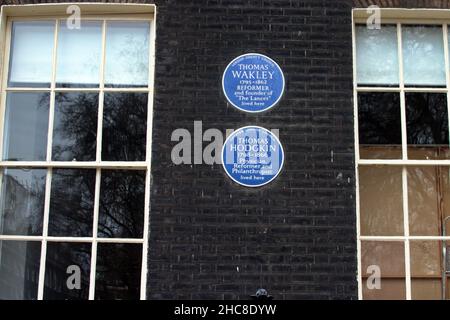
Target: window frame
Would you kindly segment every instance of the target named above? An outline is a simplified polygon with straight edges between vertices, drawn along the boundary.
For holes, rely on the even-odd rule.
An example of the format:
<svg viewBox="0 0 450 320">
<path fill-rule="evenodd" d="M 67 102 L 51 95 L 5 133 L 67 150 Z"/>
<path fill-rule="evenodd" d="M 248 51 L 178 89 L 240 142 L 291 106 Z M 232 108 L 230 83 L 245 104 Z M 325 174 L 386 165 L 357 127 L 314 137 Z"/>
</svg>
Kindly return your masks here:
<svg viewBox="0 0 450 320">
<path fill-rule="evenodd" d="M 435 166 L 450 167 L 450 159 L 442 160 L 414 160 L 408 159 L 407 125 L 406 118 L 406 94 L 411 92 L 416 93 L 445 93 L 447 97 L 447 112 L 450 120 L 450 55 L 449 51 L 450 17 L 450 10 L 442 9 L 408 9 L 386 8 L 380 10 L 382 24 L 396 25 L 397 29 L 397 40 L 399 71 L 399 85 L 395 87 L 379 86 L 370 87 L 358 86 L 357 80 L 356 43 L 356 26 L 367 23 L 369 17 L 373 14 L 373 10 L 365 9 L 352 9 L 352 45 L 353 67 L 353 93 L 354 115 L 355 162 L 356 204 L 357 256 L 357 267 L 358 299 L 363 300 L 363 291 L 365 270 L 362 270 L 362 242 L 380 241 L 385 242 L 404 242 L 405 279 L 406 300 L 412 300 L 412 281 L 411 270 L 411 241 L 435 241 L 442 243 L 450 240 L 450 236 L 410 236 L 408 185 L 408 167 Z M 402 199 L 404 236 L 361 236 L 360 190 L 359 171 L 360 166 L 394 166 L 402 168 Z M 402 158 L 393 160 L 387 159 L 360 159 L 358 104 L 358 94 L 365 92 L 392 92 L 400 94 L 402 145 Z M 446 80 L 446 86 L 441 88 L 431 87 L 405 87 L 402 44 L 402 29 L 403 25 L 431 25 L 442 26 Z"/>
<path fill-rule="evenodd" d="M 7 5 L 1 6 L 0 25 L 0 128 L 1 135 L 0 144 L 0 154 L 3 154 L 3 134 L 6 104 L 6 92 L 49 92 L 51 96 L 50 103 L 46 161 L 0 161 L 0 169 L 19 168 L 43 168 L 47 169 L 45 193 L 45 204 L 42 235 L 34 236 L 0 235 L 0 240 L 13 241 L 30 241 L 41 242 L 41 251 L 37 299 L 42 300 L 44 296 L 44 283 L 46 263 L 47 242 L 87 243 L 91 245 L 90 281 L 89 286 L 89 300 L 93 300 L 95 296 L 95 286 L 97 251 L 97 243 L 132 244 L 138 244 L 142 246 L 142 263 L 140 277 L 140 299 L 145 301 L 147 288 L 147 263 L 150 205 L 150 194 L 153 118 L 154 89 L 156 22 L 156 6 L 152 4 L 119 4 L 97 3 L 74 3 L 59 4 Z M 100 82 L 98 88 L 56 88 L 56 63 L 58 32 L 59 22 L 71 16 L 65 12 L 70 5 L 78 5 L 81 10 L 81 20 L 100 20 L 102 24 L 102 53 L 100 69 Z M 52 150 L 53 128 L 55 104 L 55 96 L 56 92 L 98 92 L 99 100 L 97 123 L 97 137 L 96 160 L 83 162 L 53 161 L 51 156 Z M 111 170 L 109 169 L 145 171 L 145 190 L 143 231 L 142 238 L 98 238 L 99 206 L 100 198 L 101 170 Z M 121 161 L 101 161 L 104 95 L 111 92 L 131 92 L 148 94 L 146 144 L 146 157 L 144 161 L 129 162 Z M 91 237 L 56 237 L 48 236 L 49 217 L 52 170 L 57 168 L 72 169 L 95 169 L 96 173 L 93 224 L 93 232 Z M 50 88 L 7 88 L 12 21 L 43 20 L 55 20 L 52 65 L 52 79 Z M 148 83 L 146 87 L 113 88 L 104 86 L 105 73 L 106 23 L 114 20 L 127 21 L 146 21 L 150 22 Z M 4 175 L 0 174 L 0 186 Z"/>
</svg>

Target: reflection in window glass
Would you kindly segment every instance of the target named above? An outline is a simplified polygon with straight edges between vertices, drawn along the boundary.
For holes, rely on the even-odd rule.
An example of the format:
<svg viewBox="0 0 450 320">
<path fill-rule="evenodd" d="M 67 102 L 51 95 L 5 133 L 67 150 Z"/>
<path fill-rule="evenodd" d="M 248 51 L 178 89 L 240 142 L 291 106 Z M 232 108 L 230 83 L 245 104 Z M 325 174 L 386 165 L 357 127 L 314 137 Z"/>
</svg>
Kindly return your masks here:
<svg viewBox="0 0 450 320">
<path fill-rule="evenodd" d="M 55 243 L 49 242 L 47 246 L 45 276 L 44 299 L 49 300 L 87 300 L 89 297 L 90 264 L 91 260 L 91 244 L 79 243 Z M 70 277 L 75 274 L 79 274 L 80 278 Z"/>
<path fill-rule="evenodd" d="M 148 95 L 145 93 L 105 93 L 103 120 L 102 151 L 102 161 L 144 161 L 146 157 L 146 143 L 147 107 Z"/>
<path fill-rule="evenodd" d="M 411 159 L 426 159 L 447 158 L 450 156 L 449 151 L 449 133 L 448 122 L 447 99 L 446 94 L 434 93 L 406 93 L 406 110 L 407 126 L 408 148 L 408 157 Z"/>
<path fill-rule="evenodd" d="M 359 139 L 360 147 L 360 157 L 364 159 L 398 159 L 402 157 L 402 152 L 401 119 L 400 96 L 398 93 L 359 93 L 358 98 Z"/>
<path fill-rule="evenodd" d="M 405 272 L 405 254 L 403 242 L 369 242 L 363 241 L 361 247 L 361 255 L 362 277 L 363 298 L 366 300 L 404 300 L 406 297 Z M 378 267 L 381 274 L 381 288 L 377 289 L 369 289 L 367 285 L 368 278 L 374 273 L 370 267 Z"/>
<path fill-rule="evenodd" d="M 411 241 L 410 244 L 412 288 L 412 299 L 417 300 L 440 300 L 442 296 L 441 259 L 441 244 L 437 241 Z"/>
<path fill-rule="evenodd" d="M 46 160 L 46 154 L 48 130 L 49 93 L 20 93 L 16 92 L 7 94 L 4 135 L 4 146 L 3 159 L 11 161 L 42 161 Z"/>
<path fill-rule="evenodd" d="M 107 23 L 106 40 L 105 82 L 106 86 L 129 86 L 133 87 L 138 86 L 148 86 L 149 52 L 149 36 L 150 26 L 149 22 L 132 22 L 116 21 Z"/>
<path fill-rule="evenodd" d="M 143 234 L 145 188 L 145 172 L 128 170 L 122 171 L 110 171 L 104 170 L 102 173 L 100 203 L 99 224 L 98 231 L 99 237 L 118 238 L 141 238 Z"/>
<path fill-rule="evenodd" d="M 0 234 L 9 235 L 42 235 L 42 228 L 44 208 L 46 173 L 46 169 L 7 169 L 3 170 L 0 212 Z"/>
<path fill-rule="evenodd" d="M 102 49 L 102 21 L 83 21 L 80 29 L 68 28 L 66 20 L 61 20 L 58 35 L 58 44 L 56 81 L 58 87 L 99 87 L 100 65 Z"/>
<path fill-rule="evenodd" d="M 442 27 L 426 26 L 402 26 L 403 57 L 404 71 L 404 80 L 406 85 L 415 86 L 446 86 L 445 63 L 444 57 L 443 34 Z"/>
<path fill-rule="evenodd" d="M 17 166 L 5 165 L 0 174 L 0 299 L 34 299 L 41 298 L 49 300 L 89 300 L 89 290 L 98 299 L 139 299 L 141 291 L 142 255 L 144 224 L 147 173 L 136 161 L 146 161 L 150 41 L 150 20 L 142 20 L 139 14 L 134 21 L 107 16 L 83 20 L 80 29 L 69 27 L 63 17 L 11 22 L 10 42 L 5 53 L 8 61 L 4 99 L 2 161 L 15 161 Z M 115 167 L 101 161 L 119 161 L 130 163 L 125 167 Z M 99 88 L 103 85 L 111 89 L 104 92 Z M 82 278 L 72 277 L 79 270 Z M 92 247 L 97 255 L 92 257 Z M 96 280 L 91 284 L 91 274 Z M 110 88 L 126 88 L 117 91 Z M 97 264 L 90 266 L 93 259 Z"/>
<path fill-rule="evenodd" d="M 359 168 L 360 190 L 360 199 L 361 235 L 368 236 L 403 236 L 403 231 L 402 174 L 402 169 L 397 167 L 379 166 L 381 167 L 369 166 L 362 166 Z"/>
<path fill-rule="evenodd" d="M 38 291 L 39 268 L 41 247 L 41 242 L 7 241 L 0 241 L 0 299 L 11 300 L 36 300 Z"/>
<path fill-rule="evenodd" d="M 357 72 L 357 81 L 359 86 L 370 85 L 384 85 L 386 86 L 399 84 L 399 72 L 397 34 L 397 26 L 381 26 L 381 29 L 370 29 L 365 25 L 356 27 L 356 50 Z"/>
<path fill-rule="evenodd" d="M 95 170 L 83 169 L 53 169 L 49 219 L 49 236 L 56 236 L 87 237 L 92 236 L 93 210 L 94 206 Z"/>
<path fill-rule="evenodd" d="M 434 277 L 441 278 L 441 246 L 439 241 L 410 241 L 411 259 L 411 276 L 420 278 L 421 277 Z"/>
<path fill-rule="evenodd" d="M 134 244 L 108 244 L 98 243 L 95 292 L 95 298 L 99 300 L 135 300 L 140 298 L 140 282 L 141 270 L 142 246 Z"/>
<path fill-rule="evenodd" d="M 52 157 L 53 161 L 95 161 L 96 155 L 97 124 L 98 114 L 98 93 L 57 93 L 55 105 L 54 118 Z"/>
<path fill-rule="evenodd" d="M 13 87 L 49 87 L 51 82 L 55 23 L 52 21 L 14 21 L 12 25 L 9 77 L 8 86 Z"/>
<path fill-rule="evenodd" d="M 449 169 L 446 167 L 425 166 L 427 167 L 408 167 L 408 191 L 410 234 L 414 236 L 441 236 L 442 224 L 443 219 L 450 214 L 450 200 Z"/>
</svg>

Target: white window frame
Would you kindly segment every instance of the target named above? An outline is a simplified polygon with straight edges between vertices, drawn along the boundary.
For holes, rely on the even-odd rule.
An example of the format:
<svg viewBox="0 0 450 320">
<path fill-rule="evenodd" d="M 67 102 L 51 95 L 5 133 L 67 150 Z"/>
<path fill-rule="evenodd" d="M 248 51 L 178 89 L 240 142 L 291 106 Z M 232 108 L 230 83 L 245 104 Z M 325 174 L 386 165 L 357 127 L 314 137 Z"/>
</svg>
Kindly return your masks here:
<svg viewBox="0 0 450 320">
<path fill-rule="evenodd" d="M 361 242 L 366 241 L 378 241 L 403 242 L 405 253 L 405 274 L 406 300 L 412 300 L 411 275 L 410 242 L 415 240 L 430 241 L 450 241 L 450 236 L 445 237 L 439 236 L 411 236 L 409 232 L 408 187 L 408 178 L 407 171 L 408 167 L 421 166 L 441 166 L 450 167 L 450 160 L 412 160 L 408 159 L 405 93 L 412 92 L 443 93 L 447 94 L 447 102 L 449 121 L 450 126 L 450 77 L 449 42 L 450 10 L 442 9 L 407 9 L 387 8 L 381 9 L 381 24 L 397 25 L 399 76 L 399 87 L 359 87 L 357 81 L 356 46 L 356 34 L 355 25 L 360 24 L 366 24 L 369 17 L 373 14 L 373 10 L 359 9 L 352 9 L 352 37 L 353 59 L 353 81 L 355 156 L 356 200 L 357 252 L 358 264 L 357 268 L 358 298 L 363 299 L 363 276 L 366 272 L 362 268 Z M 402 183 L 404 236 L 362 236 L 360 224 L 360 205 L 359 166 L 381 165 L 398 166 L 402 168 Z M 361 159 L 359 150 L 358 117 L 358 95 L 362 92 L 395 92 L 400 94 L 402 145 L 402 159 L 395 160 L 367 159 Z M 403 69 L 402 35 L 401 26 L 410 24 L 419 25 L 438 25 L 443 27 L 443 39 L 446 75 L 446 86 L 442 88 L 417 88 L 405 87 Z"/>
<path fill-rule="evenodd" d="M 44 284 L 47 242 L 87 243 L 92 244 L 89 292 L 89 300 L 93 300 L 95 296 L 95 283 L 97 252 L 97 243 L 138 244 L 142 245 L 142 259 L 140 291 L 140 299 L 145 301 L 147 288 L 147 263 L 149 224 L 152 139 L 154 88 L 156 26 L 156 6 L 152 4 L 120 4 L 98 3 L 60 3 L 58 4 L 8 5 L 1 6 L 0 23 L 0 130 L 3 134 L 3 128 L 6 100 L 6 92 L 19 92 L 42 91 L 42 89 L 30 88 L 7 88 L 7 80 L 9 61 L 9 51 L 12 21 L 20 20 L 55 19 L 55 25 L 51 87 L 45 90 L 51 94 L 49 114 L 49 127 L 47 139 L 47 154 L 46 161 L 0 161 L 0 169 L 11 168 L 47 168 L 42 236 L 14 236 L 0 235 L 0 240 L 23 241 L 40 241 L 42 245 L 41 249 L 38 292 L 38 300 L 42 300 L 44 295 Z M 78 5 L 81 10 L 81 19 L 97 19 L 103 21 L 102 36 L 102 56 L 100 72 L 101 76 L 99 88 L 94 89 L 56 88 L 56 64 L 57 40 L 59 21 L 66 19 L 70 16 L 66 11 L 69 5 Z M 141 170 L 146 172 L 144 210 L 144 222 L 143 237 L 135 239 L 99 238 L 97 233 L 98 225 L 101 169 L 120 169 Z M 70 162 L 52 161 L 51 157 L 52 149 L 53 123 L 55 103 L 55 92 L 71 92 L 69 91 L 99 92 L 96 161 L 86 162 Z M 135 92 L 148 93 L 147 127 L 146 146 L 146 161 L 132 162 L 113 162 L 101 161 L 103 108 L 104 96 L 105 92 Z M 48 236 L 48 227 L 52 173 L 52 168 L 61 168 L 96 169 L 96 175 L 93 226 L 93 237 L 54 237 Z M 106 32 L 105 25 L 109 20 L 144 20 L 150 22 L 149 49 L 149 71 L 148 86 L 144 88 L 106 88 L 104 84 L 104 76 Z M 0 139 L 0 154 L 2 154 L 3 139 Z M 0 186 L 2 178 L 0 174 Z"/>
</svg>

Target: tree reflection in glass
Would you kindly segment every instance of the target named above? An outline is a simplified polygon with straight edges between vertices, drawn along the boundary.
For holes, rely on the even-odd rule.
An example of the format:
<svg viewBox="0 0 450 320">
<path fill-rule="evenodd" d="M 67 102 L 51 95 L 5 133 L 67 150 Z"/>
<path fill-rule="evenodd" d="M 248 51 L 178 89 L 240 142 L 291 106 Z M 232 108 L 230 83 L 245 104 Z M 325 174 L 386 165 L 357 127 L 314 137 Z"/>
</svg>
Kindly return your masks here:
<svg viewBox="0 0 450 320">
<path fill-rule="evenodd" d="M 378 92 L 376 93 L 358 93 L 358 100 L 359 139 L 360 147 L 360 156 L 364 159 L 397 159 L 402 157 L 402 153 L 401 146 L 402 142 L 401 127 L 401 119 L 400 96 L 398 93 L 392 93 Z"/>
<path fill-rule="evenodd" d="M 83 237 L 88 237 L 92 236 L 93 211 L 94 207 L 95 177 L 95 170 L 83 169 L 53 169 L 49 219 L 49 236 L 56 236 Z"/>
<path fill-rule="evenodd" d="M 90 264 L 91 256 L 91 244 L 83 243 L 55 243 L 49 242 L 47 245 L 44 295 L 44 299 L 49 300 L 87 300 L 89 296 Z M 70 276 L 77 274 L 68 267 L 79 268 L 80 272 L 79 283 L 77 278 Z"/>
<path fill-rule="evenodd" d="M 107 23 L 106 34 L 105 80 L 106 87 L 144 87 L 148 85 L 149 55 L 149 39 L 150 23 L 146 21 L 111 21 Z"/>
<path fill-rule="evenodd" d="M 95 298 L 99 300 L 115 300 L 119 299 L 128 300 L 138 300 L 140 296 L 140 284 L 142 249 L 141 244 L 114 244 L 98 243 L 96 275 Z"/>
<path fill-rule="evenodd" d="M 60 93 L 56 94 L 54 120 L 52 155 L 53 161 L 95 161 L 96 155 L 97 124 L 98 114 L 98 93 Z"/>
<path fill-rule="evenodd" d="M 357 25 L 355 28 L 357 75 L 358 86 L 393 86 L 399 84 L 398 44 L 397 35 L 397 27 L 393 25 L 384 25 L 379 29 L 370 29 L 365 25 Z"/>
<path fill-rule="evenodd" d="M 449 140 L 448 118 L 447 105 L 447 99 L 446 94 L 436 93 L 406 93 L 406 107 L 408 150 L 408 157 L 411 159 L 425 159 L 448 158 Z"/>
<path fill-rule="evenodd" d="M 103 118 L 102 153 L 102 161 L 144 161 L 146 158 L 146 142 L 147 110 L 148 94 L 144 93 L 106 93 L 105 96 Z"/>
<path fill-rule="evenodd" d="M 47 171 L 44 169 L 5 169 L 3 173 L 0 212 L 0 234 L 13 235 L 41 235 L 43 220 L 45 191 L 46 175 Z"/>
<path fill-rule="evenodd" d="M 98 233 L 99 237 L 116 238 L 141 238 L 143 233 L 144 211 L 145 185 L 145 171 L 134 171 L 130 170 L 118 171 L 113 171 L 103 170 L 101 182 L 100 205 Z"/>
<path fill-rule="evenodd" d="M 408 144 L 419 145 L 428 145 L 433 144 L 448 145 L 449 141 L 447 107 L 446 94 L 424 93 L 406 93 L 407 118 L 408 138 Z"/>
<path fill-rule="evenodd" d="M 446 83 L 444 50 L 443 39 L 443 31 L 441 26 L 402 26 L 402 43 L 403 53 L 404 81 L 406 86 L 440 86 L 444 87 Z"/>
<path fill-rule="evenodd" d="M 100 64 L 102 51 L 102 21 L 83 21 L 82 27 L 78 29 L 69 27 L 66 20 L 61 20 L 59 25 L 58 34 L 56 77 L 56 87 L 99 87 Z"/>
</svg>

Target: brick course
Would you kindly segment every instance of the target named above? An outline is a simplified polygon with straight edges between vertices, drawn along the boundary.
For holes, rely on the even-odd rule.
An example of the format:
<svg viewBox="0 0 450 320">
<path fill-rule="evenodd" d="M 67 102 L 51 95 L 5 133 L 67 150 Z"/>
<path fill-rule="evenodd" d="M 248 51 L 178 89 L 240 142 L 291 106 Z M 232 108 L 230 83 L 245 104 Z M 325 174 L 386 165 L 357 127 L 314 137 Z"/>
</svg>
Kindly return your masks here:
<svg viewBox="0 0 450 320">
<path fill-rule="evenodd" d="M 347 1 L 232 0 L 210 1 L 184 1 L 159 2 L 156 100 L 155 109 L 150 249 L 149 298 L 216 299 L 247 299 L 261 286 L 277 299 L 356 299 L 356 258 L 355 223 L 351 32 L 351 4 Z M 254 124 L 271 129 L 278 127 L 287 158 L 284 170 L 276 181 L 262 189 L 251 190 L 235 185 L 225 174 L 220 165 L 173 166 L 170 159 L 170 133 L 177 128 L 187 128 L 192 132 L 193 120 L 202 120 L 204 129 L 217 128 L 222 130 Z M 277 107 L 261 115 L 247 115 L 228 105 L 221 91 L 221 78 L 224 68 L 234 57 L 247 52 L 260 52 L 274 58 L 285 72 L 287 84 L 285 97 Z"/>
</svg>

